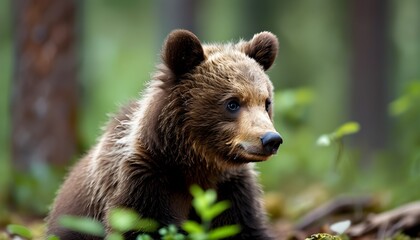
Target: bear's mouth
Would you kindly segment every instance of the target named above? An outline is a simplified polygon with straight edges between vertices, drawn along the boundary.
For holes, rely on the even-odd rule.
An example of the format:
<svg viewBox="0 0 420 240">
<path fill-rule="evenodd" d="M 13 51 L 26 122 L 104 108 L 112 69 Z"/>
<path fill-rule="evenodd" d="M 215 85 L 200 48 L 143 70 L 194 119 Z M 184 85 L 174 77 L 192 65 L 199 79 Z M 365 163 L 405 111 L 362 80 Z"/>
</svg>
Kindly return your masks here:
<svg viewBox="0 0 420 240">
<path fill-rule="evenodd" d="M 260 162 L 265 161 L 270 157 L 274 154 L 268 154 L 263 152 L 261 148 L 260 150 L 259 148 L 254 146 L 250 146 L 244 147 L 243 145 L 239 145 L 239 156 L 240 154 L 242 158 L 249 162 Z"/>
<path fill-rule="evenodd" d="M 272 155 L 261 154 L 263 153 L 250 152 L 246 152 L 246 150 L 243 154 L 244 158 L 250 160 L 250 162 L 259 162 L 266 161 Z"/>
</svg>

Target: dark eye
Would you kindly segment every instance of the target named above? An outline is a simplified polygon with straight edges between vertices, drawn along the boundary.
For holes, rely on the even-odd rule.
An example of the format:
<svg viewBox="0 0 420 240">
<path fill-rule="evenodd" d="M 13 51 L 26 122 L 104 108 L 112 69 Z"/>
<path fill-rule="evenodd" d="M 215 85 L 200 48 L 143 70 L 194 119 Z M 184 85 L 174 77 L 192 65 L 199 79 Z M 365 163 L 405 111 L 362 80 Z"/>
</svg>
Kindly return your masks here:
<svg viewBox="0 0 420 240">
<path fill-rule="evenodd" d="M 240 104 L 239 104 L 238 100 L 229 100 L 227 103 L 226 107 L 229 112 L 233 113 L 237 112 L 240 108 Z"/>
<path fill-rule="evenodd" d="M 270 109 L 271 104 L 271 100 L 270 99 L 266 99 L 265 106 L 266 111 L 268 112 Z"/>
</svg>

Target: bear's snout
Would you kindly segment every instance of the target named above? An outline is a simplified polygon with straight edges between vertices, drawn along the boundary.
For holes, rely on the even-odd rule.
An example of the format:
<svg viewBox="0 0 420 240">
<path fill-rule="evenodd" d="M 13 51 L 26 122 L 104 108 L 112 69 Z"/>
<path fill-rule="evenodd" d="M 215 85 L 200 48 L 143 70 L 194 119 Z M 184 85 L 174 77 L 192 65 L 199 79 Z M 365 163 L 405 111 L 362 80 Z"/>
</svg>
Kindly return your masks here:
<svg viewBox="0 0 420 240">
<path fill-rule="evenodd" d="M 260 137 L 263 148 L 264 153 L 268 155 L 275 154 L 277 151 L 281 143 L 282 145 L 283 141 L 283 140 L 280 134 L 276 132 L 267 132 L 261 138 Z"/>
</svg>

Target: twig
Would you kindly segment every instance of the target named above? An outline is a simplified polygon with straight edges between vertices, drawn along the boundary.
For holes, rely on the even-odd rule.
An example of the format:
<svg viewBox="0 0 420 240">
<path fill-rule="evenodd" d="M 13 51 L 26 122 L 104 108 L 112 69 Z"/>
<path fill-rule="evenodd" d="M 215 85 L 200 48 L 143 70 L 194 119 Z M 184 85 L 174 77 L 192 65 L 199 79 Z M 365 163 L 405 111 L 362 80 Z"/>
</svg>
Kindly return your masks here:
<svg viewBox="0 0 420 240">
<path fill-rule="evenodd" d="M 296 230 L 305 230 L 310 228 L 314 226 L 321 221 L 329 216 L 340 214 L 353 213 L 357 213 L 369 208 L 372 208 L 377 202 L 371 197 L 356 197 L 351 198 L 347 197 L 341 197 L 331 201 L 312 211 L 307 214 L 300 220 L 296 226 Z"/>
</svg>

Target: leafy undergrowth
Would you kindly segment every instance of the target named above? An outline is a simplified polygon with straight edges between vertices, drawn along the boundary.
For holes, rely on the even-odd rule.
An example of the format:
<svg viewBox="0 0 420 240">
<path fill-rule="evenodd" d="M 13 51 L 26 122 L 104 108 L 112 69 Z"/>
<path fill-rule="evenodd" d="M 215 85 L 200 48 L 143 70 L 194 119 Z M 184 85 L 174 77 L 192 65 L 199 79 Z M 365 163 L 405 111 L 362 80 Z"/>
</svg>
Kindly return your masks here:
<svg viewBox="0 0 420 240">
<path fill-rule="evenodd" d="M 193 199 L 192 204 L 194 208 L 201 220 L 200 223 L 190 220 L 185 221 L 181 226 L 182 232 L 174 225 L 159 228 L 158 223 L 151 219 L 142 218 L 139 214 L 130 209 L 118 208 L 114 209 L 110 212 L 108 221 L 112 229 L 107 235 L 105 229 L 102 223 L 96 220 L 84 217 L 66 216 L 61 217 L 59 222 L 61 226 L 72 230 L 78 232 L 111 240 L 120 240 L 124 239 L 123 235 L 127 232 L 145 232 L 137 235 L 137 240 L 152 240 L 152 237 L 146 233 L 159 231 L 162 240 L 215 240 L 222 239 L 236 235 L 241 231 L 238 225 L 229 225 L 223 226 L 213 229 L 209 228 L 213 219 L 229 208 L 230 204 L 228 201 L 221 201 L 217 202 L 217 195 L 215 191 L 211 189 L 205 191 L 197 186 L 191 186 L 191 192 Z M 42 231 L 32 229 L 23 225 L 11 224 L 7 226 L 6 231 L 0 235 L 0 240 L 4 240 L 13 237 L 20 237 L 20 239 L 44 239 L 42 235 Z M 45 239 L 50 240 L 59 240 L 58 236 L 47 236 Z"/>
<path fill-rule="evenodd" d="M 162 240 L 212 240 L 223 239 L 236 234 L 240 231 L 239 227 L 235 225 L 225 226 L 215 229 L 209 229 L 211 220 L 227 209 L 230 203 L 224 201 L 220 202 L 216 201 L 217 197 L 215 191 L 211 190 L 204 191 L 197 187 L 193 187 L 192 192 L 194 197 L 193 205 L 201 219 L 201 223 L 193 221 L 187 221 L 182 225 L 180 229 L 173 225 L 163 227 L 159 229 L 156 222 L 150 219 L 141 218 L 137 213 L 129 209 L 118 208 L 113 210 L 110 215 L 109 220 L 112 230 L 106 237 L 104 227 L 100 222 L 87 218 L 83 218 L 71 216 L 64 216 L 60 221 L 61 225 L 78 232 L 81 232 L 101 237 L 108 240 L 118 240 L 123 239 L 123 233 L 129 231 L 138 231 L 147 232 L 138 235 L 137 240 L 152 240 L 152 237 L 146 233 L 158 231 Z M 272 224 L 272 228 L 278 235 L 280 240 L 348 240 L 352 239 L 359 240 L 377 239 L 392 240 L 403 240 L 420 239 L 417 237 L 411 237 L 402 233 L 402 229 L 387 237 L 383 236 L 378 237 L 378 234 L 385 233 L 387 229 L 392 228 L 392 224 L 385 224 L 389 227 L 381 227 L 381 229 L 368 232 L 357 237 L 348 237 L 354 225 L 350 220 L 339 221 L 329 225 L 334 219 L 343 218 L 343 214 L 347 214 L 342 199 L 339 201 L 332 201 L 327 207 L 323 206 L 312 211 L 318 214 L 312 222 L 303 227 L 301 224 L 279 218 L 273 219 Z M 13 239 L 31 239 L 36 240 L 40 239 L 55 240 L 60 240 L 55 236 L 43 237 L 44 227 L 43 219 L 39 219 L 23 225 L 11 224 L 7 226 L 6 231 L 0 233 L 0 240 Z M 383 216 L 398 216 L 398 213 L 406 213 L 401 216 L 413 213 L 412 217 L 418 215 L 419 203 L 415 202 L 387 212 L 376 215 L 378 219 L 386 220 Z M 367 213 L 359 222 L 379 222 L 372 217 L 372 215 Z M 353 199 L 343 199 L 350 203 L 359 204 Z M 399 224 L 404 221 L 398 220 Z M 288 226 L 287 230 L 283 226 Z M 310 214 L 306 217 L 311 218 Z M 325 214 L 321 214 L 324 210 Z"/>
</svg>

